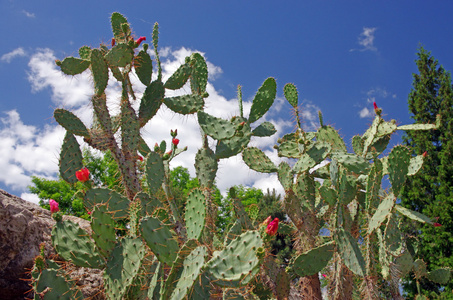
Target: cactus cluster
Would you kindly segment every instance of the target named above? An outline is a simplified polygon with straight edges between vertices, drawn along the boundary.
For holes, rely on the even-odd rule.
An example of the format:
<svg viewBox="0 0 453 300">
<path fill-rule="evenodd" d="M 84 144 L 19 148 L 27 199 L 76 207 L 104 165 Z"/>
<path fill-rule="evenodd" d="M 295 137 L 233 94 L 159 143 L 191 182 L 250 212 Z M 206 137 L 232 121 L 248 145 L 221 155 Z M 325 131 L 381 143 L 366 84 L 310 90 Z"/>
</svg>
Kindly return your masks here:
<svg viewBox="0 0 453 300">
<path fill-rule="evenodd" d="M 432 130 L 436 125 L 415 125 L 397 126 L 394 121 L 386 122 L 378 114 L 371 126 L 362 136 L 353 137 L 353 153 L 348 153 L 344 142 L 336 130 L 324 124 L 320 115 L 321 127 L 315 132 L 305 132 L 300 126 L 297 88 L 291 84 L 284 86 L 284 95 L 295 111 L 298 129 L 280 138 L 276 146 L 279 156 L 289 158 L 277 166 L 262 150 L 248 146 L 252 137 L 267 137 L 276 133 L 275 126 L 269 122 L 257 123 L 272 106 L 277 92 L 275 78 L 266 79 L 254 97 L 248 119 L 244 116 L 240 86 L 238 92 L 240 114 L 228 120 L 212 116 L 204 111 L 208 73 L 206 61 L 200 53 L 193 53 L 164 83 L 158 49 L 158 24 L 154 26 L 152 34 L 153 59 L 147 43 L 138 49 L 144 38 L 134 39 L 130 25 L 125 17 L 115 12 L 111 17 L 113 36 L 111 48 L 103 44 L 99 48 L 81 47 L 78 57 L 68 57 L 56 63 L 66 75 L 74 76 L 90 69 L 95 90 L 91 99 L 94 115 L 93 123 L 90 129 L 73 113 L 64 109 L 55 109 L 54 118 L 67 130 L 60 156 L 60 175 L 70 184 L 79 180 L 75 173 L 83 168 L 80 146 L 75 136 L 80 136 L 90 146 L 101 151 L 110 151 L 119 167 L 123 194 L 103 187 L 90 187 L 84 190 L 84 206 L 91 215 L 91 231 L 86 231 L 73 222 L 59 218 L 52 232 L 52 242 L 60 257 L 78 266 L 100 269 L 104 272 L 104 294 L 110 299 L 205 299 L 222 296 L 226 299 L 242 299 L 256 296 L 266 299 L 268 292 L 251 291 L 253 285 L 263 286 L 256 276 L 263 277 L 277 299 L 288 298 L 292 279 L 305 276 L 316 285 L 317 273 L 328 268 L 332 278 L 332 291 L 353 290 L 343 278 L 350 271 L 368 287 L 378 271 L 386 280 L 395 275 L 394 268 L 401 274 L 413 270 L 416 276 L 442 282 L 450 272 L 444 269 L 427 272 L 423 262 L 412 258 L 399 230 L 401 215 L 422 222 L 431 223 L 430 218 L 396 205 L 396 200 L 406 177 L 414 175 L 422 166 L 423 156 L 411 157 L 407 148 L 396 146 L 387 157 L 381 155 L 395 130 Z M 291 232 L 296 240 L 298 254 L 287 269 L 279 267 L 266 250 L 267 242 L 277 231 L 278 219 L 266 230 L 256 224 L 245 211 L 240 200 L 234 199 L 233 205 L 237 220 L 225 235 L 224 242 L 219 241 L 214 223 L 217 208 L 213 200 L 213 187 L 219 160 L 241 154 L 245 163 L 256 172 L 275 173 L 285 190 L 284 206 L 290 221 L 279 228 L 279 232 Z M 175 202 L 168 178 L 170 161 L 185 150 L 178 147 L 177 132 L 172 132 L 171 150 L 167 151 L 166 142 L 149 148 L 139 132 L 156 114 L 163 104 L 177 114 L 196 114 L 202 137 L 202 144 L 195 157 L 195 168 L 200 187 L 191 190 L 183 211 Z M 52 299 L 62 296 L 77 299 L 84 297 L 77 286 L 56 262 L 37 258 L 32 274 L 36 298 Z M 106 90 L 111 74 L 121 87 L 120 112 L 114 116 L 108 109 Z M 130 78 L 133 71 L 146 87 L 142 96 L 136 94 Z M 191 94 L 167 97 L 165 91 L 182 89 L 187 83 L 190 87 Z M 389 192 L 381 188 L 385 174 L 393 186 Z M 137 154 L 144 157 L 144 172 L 139 172 Z M 127 224 L 125 233 L 119 234 L 115 228 L 119 223 Z M 163 189 L 166 199 L 162 202 L 155 194 Z M 208 137 L 215 139 L 215 150 L 208 145 Z M 382 269 L 377 268 L 374 257 L 378 257 Z M 133 107 L 133 101 L 139 101 L 138 112 Z M 318 235 L 322 228 L 327 229 L 328 234 Z M 316 169 L 324 160 L 329 162 Z"/>
</svg>

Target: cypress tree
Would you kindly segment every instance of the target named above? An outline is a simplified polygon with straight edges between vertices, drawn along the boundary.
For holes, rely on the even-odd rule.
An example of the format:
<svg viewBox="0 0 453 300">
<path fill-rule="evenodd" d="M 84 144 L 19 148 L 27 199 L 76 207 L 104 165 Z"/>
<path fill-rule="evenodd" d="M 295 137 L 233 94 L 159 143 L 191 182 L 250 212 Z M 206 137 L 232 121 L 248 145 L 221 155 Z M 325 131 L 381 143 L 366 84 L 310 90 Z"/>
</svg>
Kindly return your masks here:
<svg viewBox="0 0 453 300">
<path fill-rule="evenodd" d="M 437 130 L 425 131 L 408 131 L 403 138 L 403 142 L 413 149 L 413 155 L 426 154 L 425 161 L 422 169 L 416 176 L 409 177 L 400 196 L 403 206 L 434 218 L 434 222 L 442 225 L 438 227 L 427 224 L 423 225 L 412 224 L 404 228 L 406 234 L 412 236 L 416 241 L 412 250 L 414 258 L 423 258 L 427 265 L 428 272 L 439 267 L 448 267 L 453 269 L 453 259 L 452 255 L 453 247 L 453 165 L 453 91 L 450 73 L 446 71 L 430 53 L 421 46 L 417 54 L 418 74 L 413 74 L 413 86 L 408 98 L 408 106 L 415 123 L 435 123 L 437 114 L 441 116 L 441 125 Z M 431 297 L 443 292 L 443 296 L 452 296 L 453 284 L 453 279 L 444 287 L 423 279 L 418 282 L 422 293 Z M 415 280 L 411 277 L 406 279 L 403 285 L 408 297 L 411 298 L 418 293 Z"/>
</svg>

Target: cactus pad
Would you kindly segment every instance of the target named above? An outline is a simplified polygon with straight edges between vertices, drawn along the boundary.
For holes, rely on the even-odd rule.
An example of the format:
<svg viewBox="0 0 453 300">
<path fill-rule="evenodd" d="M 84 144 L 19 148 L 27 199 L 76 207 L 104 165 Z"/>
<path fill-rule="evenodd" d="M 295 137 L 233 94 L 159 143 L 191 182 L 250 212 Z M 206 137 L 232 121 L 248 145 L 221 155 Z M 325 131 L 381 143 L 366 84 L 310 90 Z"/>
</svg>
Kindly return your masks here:
<svg viewBox="0 0 453 300">
<path fill-rule="evenodd" d="M 200 239 L 205 224 L 206 210 L 206 201 L 205 197 L 200 189 L 195 189 L 190 192 L 187 199 L 185 217 L 185 221 L 187 229 L 187 238 L 196 240 Z"/>
<path fill-rule="evenodd" d="M 334 251 L 334 246 L 333 242 L 329 242 L 318 247 L 312 249 L 300 255 L 295 259 L 293 264 L 292 269 L 296 274 L 302 277 L 308 276 L 316 274 L 322 270 L 332 258 Z"/>
<path fill-rule="evenodd" d="M 274 78 L 267 78 L 264 82 L 256 94 L 253 100 L 249 118 L 249 123 L 253 123 L 259 119 L 269 110 L 273 103 L 276 96 L 276 82 Z"/>
<path fill-rule="evenodd" d="M 54 112 L 54 117 L 59 124 L 72 134 L 86 137 L 90 136 L 88 130 L 80 119 L 71 112 L 64 109 L 56 109 Z"/>
<path fill-rule="evenodd" d="M 89 211 L 93 210 L 95 205 L 101 204 L 105 204 L 108 212 L 112 213 L 112 217 L 115 219 L 119 219 L 128 217 L 128 211 L 130 202 L 127 198 L 120 194 L 112 190 L 107 189 L 103 188 L 95 188 L 87 191 L 84 198 L 84 204 L 85 208 Z"/>
<path fill-rule="evenodd" d="M 258 172 L 265 173 L 270 173 L 277 172 L 278 169 L 265 153 L 261 150 L 255 147 L 245 148 L 242 154 L 243 156 L 243 161 L 252 169 Z"/>
<path fill-rule="evenodd" d="M 134 57 L 134 67 L 137 75 L 141 83 L 143 83 L 145 86 L 149 86 L 152 78 L 152 61 L 150 56 L 146 51 L 142 50 Z"/>
<path fill-rule="evenodd" d="M 82 155 L 78 142 L 75 138 L 71 133 L 67 132 L 64 139 L 60 155 L 59 169 L 60 175 L 67 182 L 72 184 L 77 182 L 78 180 L 75 175 L 76 171 L 78 171 L 83 168 Z"/>
<path fill-rule="evenodd" d="M 203 98 L 199 95 L 183 95 L 181 96 L 177 96 L 169 98 L 164 98 L 164 104 L 173 111 L 177 113 L 184 114 L 191 114 L 195 113 L 200 110 L 204 108 L 204 102 Z"/>
<path fill-rule="evenodd" d="M 60 67 L 62 72 L 66 74 L 67 75 L 76 75 L 81 73 L 87 69 L 90 65 L 90 61 L 88 60 L 78 58 L 70 57 L 66 57 L 61 63 Z"/>
</svg>

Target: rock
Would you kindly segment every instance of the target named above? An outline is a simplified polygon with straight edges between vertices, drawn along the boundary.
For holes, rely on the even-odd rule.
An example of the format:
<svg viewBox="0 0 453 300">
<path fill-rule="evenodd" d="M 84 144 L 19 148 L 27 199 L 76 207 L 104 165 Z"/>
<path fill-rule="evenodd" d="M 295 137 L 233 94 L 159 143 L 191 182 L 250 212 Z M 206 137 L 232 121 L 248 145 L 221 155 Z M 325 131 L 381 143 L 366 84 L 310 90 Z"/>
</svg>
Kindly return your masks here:
<svg viewBox="0 0 453 300">
<path fill-rule="evenodd" d="M 55 222 L 52 218 L 50 212 L 33 203 L 24 200 L 8 193 L 0 189 L 0 294 L 2 299 L 16 299 L 33 298 L 33 293 L 30 285 L 30 271 L 33 267 L 34 259 L 39 254 L 40 244 L 44 242 L 46 258 L 57 256 L 51 243 L 51 230 Z M 76 280 L 85 297 L 93 297 L 90 299 L 105 299 L 101 291 L 103 284 L 102 275 L 102 271 L 93 269 L 77 267 L 69 263 L 65 263 L 72 278 Z M 79 224 L 81 228 L 90 231 L 90 222 L 73 216 L 64 216 L 63 219 L 69 219 Z"/>
</svg>

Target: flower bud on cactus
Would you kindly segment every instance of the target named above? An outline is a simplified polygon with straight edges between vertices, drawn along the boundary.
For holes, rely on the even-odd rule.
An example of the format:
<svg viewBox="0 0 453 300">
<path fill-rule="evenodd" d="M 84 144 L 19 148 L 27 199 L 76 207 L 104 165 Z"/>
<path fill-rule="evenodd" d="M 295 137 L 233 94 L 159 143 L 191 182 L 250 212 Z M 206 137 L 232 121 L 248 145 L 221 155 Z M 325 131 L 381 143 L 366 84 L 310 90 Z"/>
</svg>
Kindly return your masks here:
<svg viewBox="0 0 453 300">
<path fill-rule="evenodd" d="M 437 223 L 433 223 L 433 226 L 436 227 L 441 227 L 442 225 L 441 224 L 436 222 Z"/>
<path fill-rule="evenodd" d="M 59 206 L 58 202 L 54 201 L 56 200 L 50 199 L 49 203 L 50 207 L 51 214 L 52 213 L 54 213 L 59 211 Z"/>
<path fill-rule="evenodd" d="M 172 144 L 176 147 L 177 147 L 179 143 L 179 139 L 175 138 L 172 139 Z"/>
<path fill-rule="evenodd" d="M 266 233 L 270 236 L 274 236 L 277 233 L 279 220 L 280 219 L 276 218 L 271 222 L 269 223 L 266 229 Z"/>
<path fill-rule="evenodd" d="M 271 224 L 272 218 L 270 215 L 262 224 L 266 226 L 269 225 L 270 222 Z"/>
<path fill-rule="evenodd" d="M 146 40 L 146 37 L 143 36 L 139 38 L 136 40 L 136 46 L 138 47 L 141 43 L 142 41 Z"/>
<path fill-rule="evenodd" d="M 160 148 L 158 143 L 155 143 L 154 150 L 154 152 L 159 152 Z"/>
<path fill-rule="evenodd" d="M 376 102 L 373 102 L 374 110 L 376 114 L 376 115 L 380 116 L 382 112 L 382 108 L 381 110 L 377 105 Z"/>
<path fill-rule="evenodd" d="M 116 40 L 115 42 L 115 38 L 112 38 L 111 43 L 112 48 L 114 45 L 115 47 Z"/>
<path fill-rule="evenodd" d="M 428 154 L 426 150 L 422 155 L 424 156 L 422 157 L 427 157 Z"/>
<path fill-rule="evenodd" d="M 85 167 L 78 171 L 76 171 L 76 177 L 79 181 L 83 183 L 89 180 L 89 176 L 90 174 L 89 170 Z"/>
<path fill-rule="evenodd" d="M 176 131 L 171 130 L 171 133 L 170 133 L 173 138 L 175 138 L 177 135 L 177 129 L 174 130 Z"/>
</svg>

